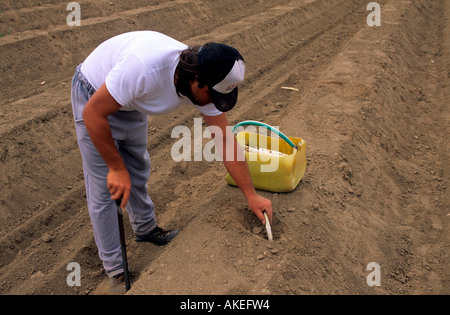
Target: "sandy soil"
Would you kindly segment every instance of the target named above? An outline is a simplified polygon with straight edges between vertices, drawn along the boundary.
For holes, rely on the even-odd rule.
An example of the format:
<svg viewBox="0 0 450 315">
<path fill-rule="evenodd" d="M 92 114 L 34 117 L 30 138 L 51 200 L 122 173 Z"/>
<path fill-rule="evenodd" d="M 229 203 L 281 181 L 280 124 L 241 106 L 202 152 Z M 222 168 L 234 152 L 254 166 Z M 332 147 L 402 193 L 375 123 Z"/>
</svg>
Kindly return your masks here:
<svg viewBox="0 0 450 315">
<path fill-rule="evenodd" d="M 174 162 L 170 157 L 172 129 L 179 124 L 193 128 L 198 111 L 186 109 L 170 115 L 150 118 L 148 147 L 152 158 L 152 174 L 149 184 L 149 192 L 156 205 L 160 226 L 182 230 L 174 242 L 164 248 L 135 243 L 130 226 L 126 225 L 129 262 L 133 275 L 133 294 L 449 294 L 448 230 L 450 215 L 448 193 L 449 148 L 450 2 L 445 0 L 382 0 L 381 27 L 367 27 L 367 0 L 257 0 L 245 1 L 141 0 L 81 1 L 82 27 L 67 27 L 66 22 L 68 1 L 52 0 L 3 0 L 0 6 L 0 181 L 0 294 L 102 294 L 105 276 L 97 252 L 86 207 L 82 169 L 71 115 L 70 82 L 75 67 L 103 40 L 125 31 L 149 29 L 163 32 L 187 43 L 222 42 L 238 47 L 247 60 L 247 79 L 241 90 L 239 105 L 228 115 L 231 125 L 250 118 L 279 126 L 285 134 L 304 138 L 308 143 L 306 176 L 293 192 L 284 194 L 260 192 L 273 201 L 275 242 L 268 242 L 261 226 L 250 212 L 240 191 L 226 184 L 224 166 L 219 162 Z M 375 261 L 381 265 L 381 287 L 368 287 L 366 265 Z M 81 265 L 81 287 L 69 287 L 66 282 L 70 261 Z M 282 90 L 283 86 L 298 88 L 299 92 Z"/>
</svg>

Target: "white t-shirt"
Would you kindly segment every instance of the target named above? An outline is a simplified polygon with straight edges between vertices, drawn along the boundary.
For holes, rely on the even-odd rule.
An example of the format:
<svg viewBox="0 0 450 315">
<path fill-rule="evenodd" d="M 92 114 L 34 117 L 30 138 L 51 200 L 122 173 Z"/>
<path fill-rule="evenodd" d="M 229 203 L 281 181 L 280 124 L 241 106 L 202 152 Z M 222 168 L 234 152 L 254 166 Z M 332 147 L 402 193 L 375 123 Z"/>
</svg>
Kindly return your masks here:
<svg viewBox="0 0 450 315">
<path fill-rule="evenodd" d="M 189 47 L 184 44 L 163 34 L 150 31 L 137 31 L 118 35 L 104 42 L 91 53 L 84 62 L 80 71 L 97 91 L 105 83 L 108 90 L 114 99 L 122 106 L 120 110 L 127 111 L 137 110 L 148 115 L 157 115 L 170 113 L 182 106 L 188 104 L 194 106 L 207 116 L 216 116 L 222 113 L 212 104 L 201 106 L 194 105 L 186 96 L 178 97 L 174 82 L 174 74 L 179 61 L 180 53 Z"/>
</svg>

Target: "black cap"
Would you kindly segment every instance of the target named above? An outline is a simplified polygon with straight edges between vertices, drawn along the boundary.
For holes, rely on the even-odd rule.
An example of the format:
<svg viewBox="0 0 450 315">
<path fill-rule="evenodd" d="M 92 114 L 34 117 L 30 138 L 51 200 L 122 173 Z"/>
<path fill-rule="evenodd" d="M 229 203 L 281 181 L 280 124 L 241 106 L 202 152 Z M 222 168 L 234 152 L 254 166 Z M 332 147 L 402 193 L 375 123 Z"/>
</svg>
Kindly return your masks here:
<svg viewBox="0 0 450 315">
<path fill-rule="evenodd" d="M 245 63 L 243 58 L 237 49 L 226 45 L 211 42 L 202 46 L 199 50 L 198 55 L 198 59 L 200 70 L 199 80 L 208 86 L 212 101 L 217 109 L 223 112 L 231 110 L 236 104 L 238 97 L 238 85 L 243 81 L 245 73 Z"/>
</svg>

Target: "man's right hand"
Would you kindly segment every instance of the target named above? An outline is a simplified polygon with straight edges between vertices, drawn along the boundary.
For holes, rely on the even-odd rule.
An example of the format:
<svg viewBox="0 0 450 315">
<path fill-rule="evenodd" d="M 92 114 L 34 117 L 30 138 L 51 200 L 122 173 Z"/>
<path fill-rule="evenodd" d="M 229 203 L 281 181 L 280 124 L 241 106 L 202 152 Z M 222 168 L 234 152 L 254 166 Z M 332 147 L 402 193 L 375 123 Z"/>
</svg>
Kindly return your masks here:
<svg viewBox="0 0 450 315">
<path fill-rule="evenodd" d="M 121 169 L 119 170 L 110 170 L 107 176 L 107 187 L 111 194 L 111 198 L 114 200 L 122 199 L 121 208 L 125 208 L 128 202 L 131 190 L 131 182 L 129 174 L 126 169 Z"/>
<path fill-rule="evenodd" d="M 86 105 L 83 111 L 83 116 L 84 122 L 93 143 L 108 167 L 109 171 L 107 178 L 107 187 L 111 194 L 111 199 L 116 200 L 122 198 L 121 208 L 125 208 L 129 198 L 131 189 L 131 182 L 130 177 L 123 160 L 115 145 L 107 117 L 119 110 L 121 106 L 111 95 L 107 89 L 106 84 L 103 84 L 93 95 Z"/>
</svg>

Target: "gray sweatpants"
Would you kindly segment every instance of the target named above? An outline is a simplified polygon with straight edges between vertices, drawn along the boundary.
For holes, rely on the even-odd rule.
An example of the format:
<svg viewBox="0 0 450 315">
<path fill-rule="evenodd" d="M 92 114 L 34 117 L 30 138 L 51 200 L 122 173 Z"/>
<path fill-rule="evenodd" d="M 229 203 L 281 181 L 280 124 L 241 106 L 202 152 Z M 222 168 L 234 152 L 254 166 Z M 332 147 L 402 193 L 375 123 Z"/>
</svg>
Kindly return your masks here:
<svg viewBox="0 0 450 315">
<path fill-rule="evenodd" d="M 108 276 L 111 277 L 123 272 L 116 206 L 107 187 L 107 181 L 108 167 L 94 146 L 86 129 L 82 115 L 83 110 L 90 97 L 96 92 L 80 72 L 80 66 L 78 66 L 72 81 L 71 97 L 78 144 L 80 149 L 82 158 L 88 209 L 93 228 L 94 236 L 98 249 L 100 258 Z M 137 111 L 128 112 L 119 111 L 112 115 L 108 116 L 109 123 L 115 143 L 125 163 L 130 175 L 132 187 L 127 209 L 133 231 L 138 235 L 144 235 L 150 232 L 156 225 L 153 203 L 148 194 L 147 182 L 150 175 L 150 158 L 147 150 L 148 120 L 147 116 Z"/>
</svg>

